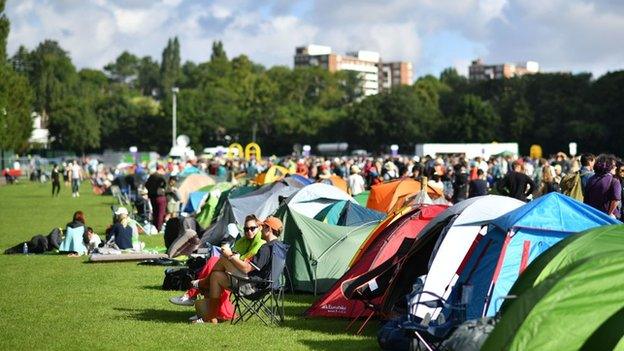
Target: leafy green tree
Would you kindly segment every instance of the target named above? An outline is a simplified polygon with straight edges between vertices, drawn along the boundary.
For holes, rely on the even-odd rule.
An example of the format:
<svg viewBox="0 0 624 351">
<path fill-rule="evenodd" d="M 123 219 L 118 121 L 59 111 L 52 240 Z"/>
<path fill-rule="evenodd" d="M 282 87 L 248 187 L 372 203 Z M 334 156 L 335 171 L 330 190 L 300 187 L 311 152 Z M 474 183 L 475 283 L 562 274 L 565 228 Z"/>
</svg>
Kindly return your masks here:
<svg viewBox="0 0 624 351">
<path fill-rule="evenodd" d="M 77 87 L 78 77 L 75 69 L 66 51 L 61 48 L 56 41 L 46 40 L 38 45 L 38 46 L 32 53 L 32 69 L 29 77 L 36 96 L 35 103 L 35 108 L 47 119 L 48 114 L 51 114 L 52 105 L 65 96 L 72 95 L 78 91 Z"/>
<path fill-rule="evenodd" d="M 8 35 L 10 30 L 10 23 L 5 13 L 5 8 L 6 0 L 0 0 L 0 64 L 4 64 L 6 60 L 7 56 L 7 51 L 6 51 Z"/>
<path fill-rule="evenodd" d="M 6 45 L 10 27 L 10 24 L 4 12 L 5 6 L 5 0 L 0 0 L 0 109 L 0 150 L 12 150 L 21 151 L 27 148 L 28 144 L 28 140 L 32 132 L 31 108 L 33 100 L 32 91 L 28 83 L 27 78 L 22 75 L 15 72 L 6 60 Z"/>
<path fill-rule="evenodd" d="M 83 153 L 90 149 L 96 148 L 100 146 L 100 131 L 96 116 L 91 106 L 84 100 L 77 97 L 69 97 L 57 102 L 53 106 L 54 114 L 50 121 L 49 128 L 51 134 L 55 136 L 54 145 L 61 149 L 68 150 L 72 150 Z"/>
<path fill-rule="evenodd" d="M 137 88 L 140 89 L 141 93 L 146 96 L 153 96 L 158 95 L 158 89 L 160 85 L 160 69 L 158 63 L 154 61 L 151 57 L 145 55 L 138 63 L 137 67 L 138 72 L 137 83 Z"/>
<path fill-rule="evenodd" d="M 617 153 L 623 157 L 624 143 L 622 136 L 622 130 L 624 130 L 624 71 L 616 71 L 614 72 L 609 72 L 597 79 L 592 85 L 588 94 L 587 100 L 591 107 L 584 123 L 578 122 L 577 127 L 572 130 L 583 131 L 583 136 L 578 136 L 579 146 L 580 150 L 598 152 L 606 152 Z"/>
<path fill-rule="evenodd" d="M 24 151 L 28 146 L 28 140 L 31 136 L 33 124 L 31 117 L 32 105 L 33 100 L 32 91 L 25 77 L 15 72 L 5 63 L 0 66 L 0 76 L 3 77 L 0 81 L 0 150 L 7 150 Z"/>
<path fill-rule="evenodd" d="M 139 69 L 139 59 L 134 55 L 126 51 L 125 51 L 116 58 L 115 62 L 107 64 L 104 69 L 110 76 L 114 81 L 120 83 L 131 84 L 137 77 Z"/>
<path fill-rule="evenodd" d="M 448 118 L 448 122 L 445 127 L 446 131 L 445 136 L 448 141 L 457 142 L 490 142 L 497 141 L 496 127 L 500 124 L 500 118 L 489 103 L 474 95 L 468 94 L 463 96 L 457 109 Z"/>
<path fill-rule="evenodd" d="M 178 81 L 180 74 L 180 45 L 177 37 L 169 39 L 167 45 L 163 51 L 160 71 L 162 92 L 163 96 L 169 96 L 171 93 L 171 89 Z"/>
<path fill-rule="evenodd" d="M 222 42 L 220 41 L 214 41 L 212 45 L 212 51 L 210 59 L 212 62 L 220 60 L 223 61 L 228 61 L 227 56 Z"/>
<path fill-rule="evenodd" d="M 12 66 L 14 71 L 27 76 L 31 75 L 32 68 L 32 64 L 31 53 L 24 46 L 20 46 L 17 51 L 13 57 L 11 57 L 10 62 Z"/>
</svg>

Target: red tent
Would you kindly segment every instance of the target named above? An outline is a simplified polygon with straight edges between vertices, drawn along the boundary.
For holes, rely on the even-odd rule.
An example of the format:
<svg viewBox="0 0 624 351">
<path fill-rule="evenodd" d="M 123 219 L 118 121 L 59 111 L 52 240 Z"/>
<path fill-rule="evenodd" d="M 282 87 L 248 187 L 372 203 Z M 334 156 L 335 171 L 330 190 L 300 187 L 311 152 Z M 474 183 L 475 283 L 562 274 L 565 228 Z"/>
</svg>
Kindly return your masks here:
<svg viewBox="0 0 624 351">
<path fill-rule="evenodd" d="M 431 205 L 414 209 L 389 225 L 378 235 L 370 238 L 371 242 L 364 242 L 362 247 L 368 247 L 360 255 L 360 259 L 352 265 L 350 269 L 318 300 L 306 311 L 306 315 L 312 317 L 338 317 L 353 318 L 361 314 L 364 308 L 361 302 L 346 299 L 341 292 L 341 283 L 365 273 L 394 257 L 405 240 L 414 240 L 431 219 L 432 219 L 448 207 L 444 205 Z"/>
</svg>

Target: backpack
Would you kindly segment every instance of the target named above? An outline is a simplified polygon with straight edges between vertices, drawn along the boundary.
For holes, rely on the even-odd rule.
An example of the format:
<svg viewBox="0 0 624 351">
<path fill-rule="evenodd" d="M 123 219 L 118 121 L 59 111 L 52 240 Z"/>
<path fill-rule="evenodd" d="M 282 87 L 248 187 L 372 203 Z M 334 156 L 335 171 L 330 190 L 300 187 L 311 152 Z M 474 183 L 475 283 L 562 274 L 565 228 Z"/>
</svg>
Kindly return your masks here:
<svg viewBox="0 0 624 351">
<path fill-rule="evenodd" d="M 574 172 L 576 173 L 569 174 L 563 177 L 560 183 L 561 191 L 563 194 L 573 198 L 583 203 L 584 195 L 583 197 L 582 184 L 581 179 L 580 172 Z"/>
<path fill-rule="evenodd" d="M 189 268 L 183 267 L 185 268 L 169 268 L 165 270 L 165 275 L 162 287 L 163 290 L 175 290 L 184 291 L 190 288 L 193 277 L 192 273 Z"/>
<path fill-rule="evenodd" d="M 404 316 L 397 319 L 390 320 L 383 325 L 378 332 L 377 339 L 379 345 L 382 350 L 392 350 L 397 351 L 404 350 L 406 351 L 410 349 L 410 345 L 412 341 L 401 328 L 401 324 L 407 320 Z"/>
<path fill-rule="evenodd" d="M 62 241 L 62 232 L 60 228 L 55 228 L 48 234 L 47 238 L 48 242 L 48 249 L 50 250 L 59 249 L 60 245 Z"/>
</svg>

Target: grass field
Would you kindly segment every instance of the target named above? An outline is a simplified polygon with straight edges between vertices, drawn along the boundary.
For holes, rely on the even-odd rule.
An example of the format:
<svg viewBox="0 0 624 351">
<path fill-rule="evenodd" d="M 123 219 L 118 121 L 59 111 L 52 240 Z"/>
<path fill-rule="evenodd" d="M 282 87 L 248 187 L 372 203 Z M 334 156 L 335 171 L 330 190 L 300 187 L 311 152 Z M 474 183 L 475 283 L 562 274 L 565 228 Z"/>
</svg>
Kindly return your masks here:
<svg viewBox="0 0 624 351">
<path fill-rule="evenodd" d="M 286 322 L 280 327 L 266 327 L 256 319 L 233 326 L 226 323 L 215 325 L 188 325 L 187 318 L 193 314 L 193 308 L 171 305 L 167 299 L 177 293 L 160 290 L 164 268 L 139 266 L 135 263 L 90 264 L 85 262 L 85 258 L 72 258 L 61 255 L 0 255 L 0 350 L 44 349 L 65 350 L 87 349 L 100 350 L 140 349 L 161 350 L 179 349 L 254 350 L 286 350 L 301 349 L 324 350 L 357 350 L 378 349 L 375 337 L 377 323 L 371 323 L 363 337 L 344 331 L 347 320 L 305 319 L 300 316 L 315 298 L 308 295 L 286 295 Z M 53 227 L 66 225 L 75 210 L 84 210 L 87 224 L 101 234 L 111 220 L 110 207 L 113 197 L 92 195 L 87 183 L 83 184 L 81 198 L 72 198 L 69 189 L 64 187 L 59 198 L 50 197 L 51 184 L 23 183 L 11 186 L 0 186 L 0 246 L 2 250 L 29 239 L 36 234 L 47 234 Z M 163 245 L 162 236 L 142 237 L 148 246 Z"/>
</svg>

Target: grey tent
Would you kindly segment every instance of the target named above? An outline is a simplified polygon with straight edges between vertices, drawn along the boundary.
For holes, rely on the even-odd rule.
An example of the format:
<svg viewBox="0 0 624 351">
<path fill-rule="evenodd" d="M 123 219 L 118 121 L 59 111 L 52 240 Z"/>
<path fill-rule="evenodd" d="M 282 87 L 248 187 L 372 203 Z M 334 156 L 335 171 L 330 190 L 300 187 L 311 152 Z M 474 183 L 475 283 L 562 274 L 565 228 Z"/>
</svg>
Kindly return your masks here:
<svg viewBox="0 0 624 351">
<path fill-rule="evenodd" d="M 254 191 L 239 197 L 227 199 L 216 221 L 203 233 L 202 240 L 203 245 L 209 243 L 218 246 L 227 234 L 226 226 L 230 223 L 236 223 L 239 227 L 243 225 L 243 221 L 247 215 L 253 214 L 262 220 L 274 213 L 278 209 L 281 200 L 287 198 L 305 186 L 295 178 L 288 177 L 281 180 L 263 186 Z"/>
</svg>

